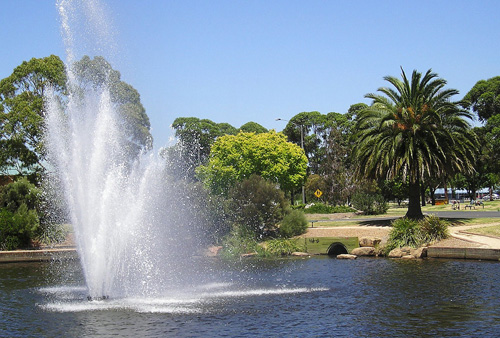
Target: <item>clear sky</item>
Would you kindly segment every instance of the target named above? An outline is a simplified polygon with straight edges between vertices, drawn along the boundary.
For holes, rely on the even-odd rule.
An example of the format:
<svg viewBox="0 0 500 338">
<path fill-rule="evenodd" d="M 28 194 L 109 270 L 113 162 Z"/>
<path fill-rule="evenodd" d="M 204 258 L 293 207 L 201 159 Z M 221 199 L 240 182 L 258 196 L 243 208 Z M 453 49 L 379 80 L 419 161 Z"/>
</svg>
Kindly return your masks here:
<svg viewBox="0 0 500 338">
<path fill-rule="evenodd" d="M 460 94 L 456 99 L 461 99 L 477 81 L 500 75 L 500 31 L 498 24 L 500 1 L 427 0 L 413 1 L 361 1 L 227 0 L 183 1 L 153 0 L 103 0 L 113 36 L 113 42 L 107 41 L 101 52 L 122 75 L 122 79 L 136 88 L 150 118 L 156 147 L 166 145 L 172 133 L 170 126 L 175 118 L 191 116 L 210 119 L 216 122 L 227 122 L 236 127 L 252 120 L 270 129 L 283 130 L 285 122 L 274 120 L 279 117 L 287 120 L 302 111 L 336 112 L 344 114 L 352 103 L 368 102 L 363 96 L 387 84 L 382 78 L 387 75 L 399 76 L 401 65 L 409 75 L 414 68 L 423 73 L 430 68 L 449 83 L 447 87 L 458 89 Z M 23 60 L 55 54 L 66 60 L 55 1 L 43 0 L 0 0 L 0 79 L 8 76 Z M 92 51 L 83 51 L 92 56 Z"/>
</svg>

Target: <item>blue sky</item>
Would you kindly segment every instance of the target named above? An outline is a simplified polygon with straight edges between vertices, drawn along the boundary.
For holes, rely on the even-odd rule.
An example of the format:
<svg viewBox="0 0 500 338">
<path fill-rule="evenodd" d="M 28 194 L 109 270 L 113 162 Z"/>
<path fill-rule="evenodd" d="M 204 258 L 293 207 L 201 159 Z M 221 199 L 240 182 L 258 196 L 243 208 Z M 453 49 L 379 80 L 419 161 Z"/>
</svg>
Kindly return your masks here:
<svg viewBox="0 0 500 338">
<path fill-rule="evenodd" d="M 114 39 L 105 43 L 98 52 L 81 50 L 87 54 L 102 54 L 122 73 L 122 79 L 137 88 L 150 119 L 156 147 L 166 145 L 172 133 L 169 126 L 176 117 L 191 116 L 229 123 L 236 127 L 252 120 L 268 128 L 283 129 L 285 123 L 275 118 L 288 119 L 302 111 L 336 112 L 345 113 L 351 104 L 368 101 L 363 96 L 386 84 L 382 77 L 389 75 L 399 76 L 401 65 L 408 74 L 414 69 L 424 72 L 429 68 L 448 81 L 448 87 L 458 89 L 460 94 L 456 99 L 461 99 L 478 80 L 500 75 L 498 14 L 500 10 L 500 1 L 316 1 L 212 0 L 203 1 L 103 0 Z M 0 79 L 7 76 L 24 60 L 56 54 L 65 59 L 64 45 L 60 33 L 58 12 L 54 1 L 26 0 L 1 0 L 0 5 L 0 40 L 3 46 L 0 55 Z"/>
</svg>

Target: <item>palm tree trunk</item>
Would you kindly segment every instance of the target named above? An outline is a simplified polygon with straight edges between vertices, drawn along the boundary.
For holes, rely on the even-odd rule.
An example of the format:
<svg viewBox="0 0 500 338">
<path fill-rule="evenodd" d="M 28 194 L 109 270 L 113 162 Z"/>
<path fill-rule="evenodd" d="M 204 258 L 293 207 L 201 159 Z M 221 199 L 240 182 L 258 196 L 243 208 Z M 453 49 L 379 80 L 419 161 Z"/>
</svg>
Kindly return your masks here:
<svg viewBox="0 0 500 338">
<path fill-rule="evenodd" d="M 423 218 L 423 214 L 421 209 L 420 198 L 421 191 L 420 190 L 420 183 L 421 182 L 417 181 L 414 183 L 410 183 L 409 186 L 409 199 L 408 210 L 405 216 L 406 217 L 412 219 L 419 219 Z"/>
<path fill-rule="evenodd" d="M 421 194 L 421 207 L 426 206 L 426 202 L 425 195 L 426 188 L 424 184 L 422 184 L 420 188 Z"/>
</svg>

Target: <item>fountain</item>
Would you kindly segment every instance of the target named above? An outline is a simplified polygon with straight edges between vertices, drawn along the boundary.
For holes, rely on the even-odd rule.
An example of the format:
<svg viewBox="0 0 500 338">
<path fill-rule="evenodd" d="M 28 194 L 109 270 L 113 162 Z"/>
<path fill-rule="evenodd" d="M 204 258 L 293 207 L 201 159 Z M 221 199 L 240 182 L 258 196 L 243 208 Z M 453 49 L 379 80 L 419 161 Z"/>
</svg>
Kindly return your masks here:
<svg viewBox="0 0 500 338">
<path fill-rule="evenodd" d="M 79 13 L 92 16 L 83 22 L 96 22 L 96 1 L 74 1 L 60 0 L 58 4 L 67 51 L 67 73 L 69 93 L 67 101 L 62 104 L 54 95 L 49 95 L 48 100 L 46 141 L 49 161 L 58 182 L 58 188 L 63 194 L 61 198 L 68 211 L 68 217 L 74 229 L 77 247 L 90 299 L 105 299 L 112 297 L 147 296 L 158 292 L 160 283 L 164 288 L 166 280 L 176 279 L 175 274 L 168 276 L 163 272 L 176 270 L 173 259 L 177 260 L 190 248 L 186 234 L 178 234 L 179 229 L 168 222 L 176 217 L 169 213 L 173 208 L 175 197 L 170 194 L 162 160 L 150 154 L 138 155 L 128 150 L 129 136 L 122 127 L 123 123 L 111 98 L 109 83 L 105 81 L 97 86 L 82 87 L 73 65 L 76 59 L 75 36 L 72 24 Z M 97 19 L 97 26 L 107 27 Z M 182 238 L 182 245 L 177 244 Z"/>
</svg>

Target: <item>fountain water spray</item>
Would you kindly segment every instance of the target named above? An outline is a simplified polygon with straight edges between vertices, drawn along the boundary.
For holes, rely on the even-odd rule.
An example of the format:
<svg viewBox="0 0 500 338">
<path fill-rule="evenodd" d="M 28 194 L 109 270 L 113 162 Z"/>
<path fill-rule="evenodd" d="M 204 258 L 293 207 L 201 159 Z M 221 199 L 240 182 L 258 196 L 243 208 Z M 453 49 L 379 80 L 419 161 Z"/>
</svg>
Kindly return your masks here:
<svg viewBox="0 0 500 338">
<path fill-rule="evenodd" d="M 173 233 L 179 230 L 169 226 L 169 212 L 172 208 L 169 200 L 173 199 L 167 188 L 163 162 L 152 155 L 139 156 L 129 150 L 130 137 L 123 126 L 124 122 L 111 99 L 109 84 L 106 80 L 94 86 L 83 86 L 73 66 L 76 59 L 76 39 L 71 22 L 79 14 L 95 15 L 96 1 L 61 0 L 57 2 L 62 22 L 62 29 L 67 50 L 67 61 L 68 95 L 64 101 L 49 93 L 47 100 L 46 124 L 47 128 L 45 139 L 51 171 L 68 212 L 68 217 L 74 229 L 77 247 L 84 273 L 90 299 L 154 294 L 165 287 L 165 283 L 176 278 L 164 272 L 175 270 L 171 255 L 174 248 L 179 249 Z M 85 22 L 96 21 L 93 17 Z M 81 11 L 82 6 L 88 10 Z"/>
</svg>

